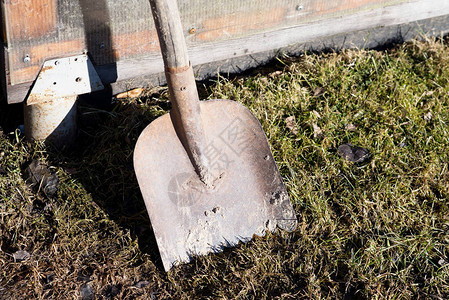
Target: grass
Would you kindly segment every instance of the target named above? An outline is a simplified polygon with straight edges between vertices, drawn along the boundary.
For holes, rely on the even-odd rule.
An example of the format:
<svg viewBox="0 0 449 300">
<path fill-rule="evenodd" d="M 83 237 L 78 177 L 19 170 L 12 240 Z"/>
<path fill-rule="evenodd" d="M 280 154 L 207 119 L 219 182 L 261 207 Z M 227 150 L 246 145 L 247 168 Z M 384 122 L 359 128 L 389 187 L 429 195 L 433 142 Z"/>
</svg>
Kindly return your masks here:
<svg viewBox="0 0 449 300">
<path fill-rule="evenodd" d="M 443 40 L 428 39 L 407 43 L 385 51 L 365 50 L 345 50 L 339 53 L 306 54 L 298 58 L 281 58 L 271 66 L 234 78 L 219 78 L 200 89 L 205 99 L 224 98 L 239 101 L 252 110 L 264 128 L 300 222 L 294 233 L 277 232 L 217 254 L 197 258 L 190 264 L 176 267 L 167 274 L 163 272 L 154 239 L 132 166 L 132 151 L 138 136 L 148 123 L 169 109 L 166 88 L 157 88 L 138 99 L 130 99 L 115 103 L 111 109 L 100 110 L 85 106 L 81 108 L 81 136 L 75 148 L 68 152 L 58 152 L 38 143 L 26 143 L 19 132 L 5 132 L 0 138 L 0 298 L 11 299 L 66 299 L 77 298 L 88 289 L 96 298 L 139 299 L 179 298 L 380 299 L 447 299 L 449 295 L 449 76 L 449 44 Z M 57 174 L 60 182 L 57 196 L 51 197 L 31 188 L 24 179 L 24 166 L 33 159 L 45 161 Z M 348 163 L 337 154 L 338 145 L 349 142 L 371 151 L 371 160 L 361 164 Z M 26 250 L 32 257 L 24 262 L 15 262 L 11 255 L 18 250 Z M 295 116 L 295 130 L 287 127 L 286 118 Z"/>
</svg>

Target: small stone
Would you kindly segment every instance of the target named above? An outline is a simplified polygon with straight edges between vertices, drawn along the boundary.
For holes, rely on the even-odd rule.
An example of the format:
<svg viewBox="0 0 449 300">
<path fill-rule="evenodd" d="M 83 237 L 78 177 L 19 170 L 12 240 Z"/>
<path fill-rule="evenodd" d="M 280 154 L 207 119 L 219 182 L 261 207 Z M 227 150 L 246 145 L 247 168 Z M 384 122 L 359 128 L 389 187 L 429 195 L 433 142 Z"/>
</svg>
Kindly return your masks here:
<svg viewBox="0 0 449 300">
<path fill-rule="evenodd" d="M 46 164 L 38 160 L 33 160 L 25 170 L 25 175 L 29 184 L 33 187 L 37 189 L 42 190 L 47 196 L 52 197 L 56 195 L 59 185 L 59 180 L 56 174 L 50 171 Z"/>
<path fill-rule="evenodd" d="M 91 287 L 88 283 L 86 283 L 82 285 L 80 289 L 81 299 L 84 300 L 91 300 L 95 299 L 95 295 Z"/>
<path fill-rule="evenodd" d="M 313 135 L 315 139 L 322 136 L 323 132 L 321 128 L 315 123 L 312 124 L 313 130 Z"/>
<path fill-rule="evenodd" d="M 370 152 L 366 149 L 358 146 L 355 146 L 349 143 L 346 143 L 339 146 L 337 152 L 340 156 L 349 161 L 357 163 L 361 163 L 364 162 L 370 158 L 371 156 Z"/>
<path fill-rule="evenodd" d="M 349 131 L 356 131 L 357 127 L 353 124 L 351 123 L 347 125 L 346 129 Z"/>
<path fill-rule="evenodd" d="M 134 285 L 134 286 L 138 288 L 143 288 L 148 285 L 149 285 L 149 282 L 147 281 L 140 281 L 138 282 Z"/>
<path fill-rule="evenodd" d="M 291 117 L 287 117 L 285 120 L 287 128 L 290 129 L 291 132 L 296 135 L 297 133 L 298 135 L 298 129 L 297 129 L 295 116 L 289 116 Z"/>
<path fill-rule="evenodd" d="M 31 256 L 28 252 L 23 250 L 19 250 L 12 254 L 13 257 L 15 262 L 20 262 L 27 261 Z"/>
<path fill-rule="evenodd" d="M 424 115 L 424 120 L 429 121 L 431 121 L 433 117 L 432 112 L 429 111 L 428 113 Z"/>
<path fill-rule="evenodd" d="M 324 95 L 325 89 L 323 87 L 319 87 L 315 89 L 314 92 L 314 97 L 317 97 L 322 95 L 323 93 Z"/>
</svg>

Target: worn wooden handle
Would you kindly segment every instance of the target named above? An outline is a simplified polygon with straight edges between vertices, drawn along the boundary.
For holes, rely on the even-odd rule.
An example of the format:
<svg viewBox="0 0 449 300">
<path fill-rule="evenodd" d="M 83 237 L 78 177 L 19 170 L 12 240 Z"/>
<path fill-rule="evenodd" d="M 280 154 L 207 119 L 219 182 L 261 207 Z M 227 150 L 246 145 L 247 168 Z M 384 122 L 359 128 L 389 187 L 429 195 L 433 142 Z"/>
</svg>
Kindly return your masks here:
<svg viewBox="0 0 449 300">
<path fill-rule="evenodd" d="M 193 71 L 188 58 L 187 48 L 184 37 L 180 17 L 176 0 L 150 0 L 154 20 L 160 43 L 163 58 L 165 66 L 165 72 L 170 94 L 170 100 L 172 104 L 172 108 L 170 112 L 174 127 L 200 179 L 207 187 L 211 187 L 214 179 L 211 170 L 209 160 L 205 154 L 206 150 L 207 142 L 201 118 L 201 113 L 200 104 Z"/>
<path fill-rule="evenodd" d="M 175 0 L 150 0 L 150 3 L 156 28 L 158 35 L 163 58 L 166 69 L 169 70 L 181 68 L 189 66 L 189 59 L 178 8 L 177 1 Z"/>
</svg>

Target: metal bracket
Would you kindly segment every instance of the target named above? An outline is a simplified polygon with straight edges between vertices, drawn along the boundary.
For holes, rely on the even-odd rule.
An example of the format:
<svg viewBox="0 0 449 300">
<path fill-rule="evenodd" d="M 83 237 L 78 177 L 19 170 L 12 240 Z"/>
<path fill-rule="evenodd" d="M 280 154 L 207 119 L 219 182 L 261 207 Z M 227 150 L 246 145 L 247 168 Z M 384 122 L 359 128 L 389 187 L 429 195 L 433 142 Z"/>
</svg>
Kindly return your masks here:
<svg viewBox="0 0 449 300">
<path fill-rule="evenodd" d="M 74 96 L 104 89 L 103 85 L 92 63 L 86 54 L 45 61 L 27 100 L 27 105 L 41 103 L 59 98 Z"/>
</svg>

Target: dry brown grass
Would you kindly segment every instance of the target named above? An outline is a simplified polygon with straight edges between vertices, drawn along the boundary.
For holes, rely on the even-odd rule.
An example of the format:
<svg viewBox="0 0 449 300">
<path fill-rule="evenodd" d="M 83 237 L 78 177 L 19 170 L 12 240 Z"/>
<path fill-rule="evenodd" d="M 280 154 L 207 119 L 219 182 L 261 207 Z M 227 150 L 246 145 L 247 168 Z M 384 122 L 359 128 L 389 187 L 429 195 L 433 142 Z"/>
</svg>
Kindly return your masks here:
<svg viewBox="0 0 449 300">
<path fill-rule="evenodd" d="M 76 147 L 70 152 L 57 152 L 38 144 L 27 144 L 17 131 L 0 136 L 0 299 L 69 299 L 91 294 L 98 298 L 134 299 L 191 298 L 373 299 L 447 299 L 449 295 L 449 153 L 449 47 L 442 41 L 411 42 L 383 52 L 367 50 L 347 50 L 340 53 L 308 54 L 296 59 L 283 58 L 281 63 L 248 76 L 229 79 L 220 79 L 201 92 L 209 98 L 230 98 L 247 105 L 260 120 L 266 132 L 297 213 L 299 225 L 294 233 L 277 232 L 218 254 L 197 258 L 193 263 L 177 267 L 167 274 L 163 272 L 154 239 L 132 166 L 132 151 L 139 134 L 151 120 L 166 112 L 169 107 L 165 88 L 147 92 L 145 97 L 117 102 L 111 111 L 82 107 L 81 135 Z M 60 180 L 57 196 L 52 197 L 31 189 L 24 179 L 24 166 L 33 159 L 40 159 L 53 168 Z M 360 164 L 347 163 L 337 153 L 337 147 L 346 141 L 369 149 L 372 155 L 370 162 Z M 12 256 L 17 250 L 25 250 L 32 256 L 24 262 L 15 262 Z M 285 118 L 295 116 L 297 133 L 288 128 Z"/>
</svg>

